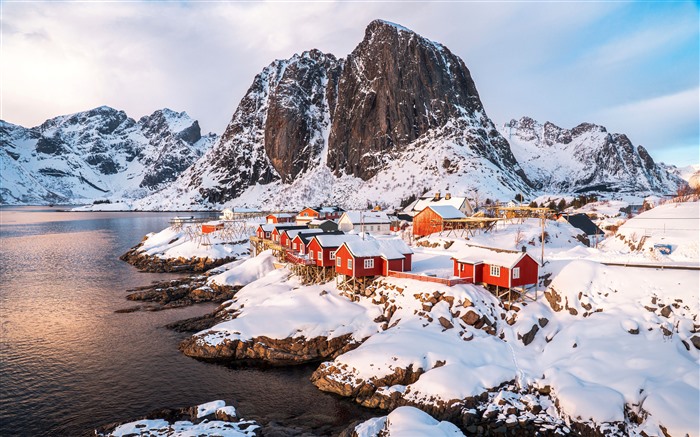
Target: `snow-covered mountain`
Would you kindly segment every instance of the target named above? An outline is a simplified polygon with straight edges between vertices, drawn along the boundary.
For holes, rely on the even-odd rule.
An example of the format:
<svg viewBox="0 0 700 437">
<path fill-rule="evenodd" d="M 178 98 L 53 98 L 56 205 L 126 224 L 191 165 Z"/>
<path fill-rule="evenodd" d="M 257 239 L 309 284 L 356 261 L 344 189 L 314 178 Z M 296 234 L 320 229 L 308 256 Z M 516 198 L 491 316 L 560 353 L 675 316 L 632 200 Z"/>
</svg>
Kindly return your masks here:
<svg viewBox="0 0 700 437">
<path fill-rule="evenodd" d="M 0 135 L 2 139 L 0 150 L 0 204 L 36 204 L 61 202 L 90 203 L 96 199 L 119 198 L 140 198 L 172 181 L 202 155 L 217 138 L 213 133 L 202 137 L 198 123 L 183 112 L 178 113 L 168 109 L 159 110 L 136 121 L 121 111 L 104 106 L 89 111 L 53 118 L 36 127 L 28 128 L 0 121 Z"/>
<path fill-rule="evenodd" d="M 563 129 L 549 122 L 542 124 L 528 117 L 524 117 L 519 120 L 512 120 L 501 127 L 501 133 L 508 139 L 513 153 L 536 189 L 551 193 L 576 193 L 592 191 L 641 194 L 646 193 L 655 193 L 659 194 L 675 192 L 681 179 L 664 165 L 655 163 L 644 147 L 634 146 L 626 135 L 608 132 L 605 127 L 589 123 L 583 123 L 571 129 Z"/>
<path fill-rule="evenodd" d="M 505 140 L 486 114 L 469 71 L 462 61 L 445 47 L 393 23 L 375 20 L 367 27 L 364 39 L 345 60 L 313 50 L 271 64 L 256 76 L 220 141 L 170 187 L 135 204 L 139 208 L 188 208 L 201 204 L 218 206 L 226 204 L 291 208 L 309 204 L 332 202 L 351 208 L 365 207 L 369 203 L 395 205 L 426 190 L 439 190 L 463 193 L 478 190 L 481 197 L 501 197 L 531 191 L 531 187 Z"/>
</svg>

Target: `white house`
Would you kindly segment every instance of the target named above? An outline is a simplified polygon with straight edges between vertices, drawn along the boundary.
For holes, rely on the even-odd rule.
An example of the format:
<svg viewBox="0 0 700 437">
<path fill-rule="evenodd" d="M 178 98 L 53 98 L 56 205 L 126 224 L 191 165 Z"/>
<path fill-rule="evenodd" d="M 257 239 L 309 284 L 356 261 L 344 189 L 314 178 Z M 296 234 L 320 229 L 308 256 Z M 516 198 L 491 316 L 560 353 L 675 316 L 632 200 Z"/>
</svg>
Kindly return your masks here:
<svg viewBox="0 0 700 437">
<path fill-rule="evenodd" d="M 403 209 L 403 213 L 414 216 L 428 207 L 435 206 L 452 206 L 460 211 L 467 216 L 471 216 L 473 213 L 473 209 L 467 197 L 453 196 L 449 193 L 446 193 L 444 198 L 439 191 L 432 196 L 426 194 L 413 202 Z"/>
<path fill-rule="evenodd" d="M 391 220 L 385 212 L 377 211 L 346 211 L 341 216 L 338 222 L 338 229 L 344 232 L 354 231 L 359 232 L 367 232 L 375 234 L 391 234 Z"/>
</svg>

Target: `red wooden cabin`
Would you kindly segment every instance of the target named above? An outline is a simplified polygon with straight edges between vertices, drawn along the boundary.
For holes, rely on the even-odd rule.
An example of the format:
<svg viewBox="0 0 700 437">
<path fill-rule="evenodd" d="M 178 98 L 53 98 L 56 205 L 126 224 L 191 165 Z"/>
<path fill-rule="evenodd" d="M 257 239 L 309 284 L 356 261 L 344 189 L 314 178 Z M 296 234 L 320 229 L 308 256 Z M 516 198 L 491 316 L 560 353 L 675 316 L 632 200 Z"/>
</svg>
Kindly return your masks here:
<svg viewBox="0 0 700 437">
<path fill-rule="evenodd" d="M 469 246 L 453 258 L 454 276 L 470 279 L 472 283 L 481 283 L 506 288 L 521 287 L 537 283 L 539 266 L 538 262 L 526 252 L 508 251 L 475 246 Z"/>
<path fill-rule="evenodd" d="M 316 219 L 327 220 L 336 220 L 341 216 L 344 210 L 338 207 L 332 206 L 327 206 L 316 208 L 307 207 L 300 211 L 296 218 L 296 222 L 300 224 L 306 224 L 312 220 Z"/>
<path fill-rule="evenodd" d="M 320 234 L 314 235 L 308 245 L 308 249 L 309 257 L 314 260 L 316 265 L 320 267 L 330 267 L 335 266 L 335 255 L 336 251 L 344 242 L 356 239 L 360 239 L 360 236 L 353 234 L 325 234 Z"/>
<path fill-rule="evenodd" d="M 269 240 L 271 239 L 271 234 L 274 229 L 275 229 L 274 225 L 270 224 L 260 224 L 256 230 L 256 236 L 259 238 Z"/>
<path fill-rule="evenodd" d="M 305 230 L 309 228 L 304 225 L 297 225 L 289 223 L 281 224 L 274 225 L 274 229 L 271 232 L 271 238 L 273 242 L 280 244 L 284 246 L 283 242 L 283 238 L 284 233 L 288 231 L 299 230 Z"/>
<path fill-rule="evenodd" d="M 361 277 L 387 275 L 389 270 L 398 271 L 411 271 L 412 250 L 400 239 L 374 240 L 359 240 L 345 241 L 337 250 L 335 255 L 336 265 L 336 273 L 354 277 Z"/>
<path fill-rule="evenodd" d="M 413 217 L 413 236 L 424 236 L 443 231 L 444 229 L 444 220 L 467 218 L 460 210 L 450 205 L 442 205 L 440 206 L 428 206 Z"/>
</svg>

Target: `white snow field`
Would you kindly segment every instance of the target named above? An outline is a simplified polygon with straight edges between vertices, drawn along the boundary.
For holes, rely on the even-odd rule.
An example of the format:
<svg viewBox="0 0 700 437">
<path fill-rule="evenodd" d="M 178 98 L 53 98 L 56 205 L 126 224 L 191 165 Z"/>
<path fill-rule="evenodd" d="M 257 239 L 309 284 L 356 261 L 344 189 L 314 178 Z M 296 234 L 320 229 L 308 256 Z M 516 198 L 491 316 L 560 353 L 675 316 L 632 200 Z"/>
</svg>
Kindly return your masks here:
<svg viewBox="0 0 700 437">
<path fill-rule="evenodd" d="M 666 264 L 700 266 L 700 202 L 686 202 L 684 203 L 666 203 L 644 212 L 628 220 L 619 228 L 616 236 L 606 239 L 600 246 L 601 250 L 609 257 L 618 257 L 624 261 L 663 265 Z M 671 254 L 662 254 L 654 245 L 670 245 Z"/>
</svg>

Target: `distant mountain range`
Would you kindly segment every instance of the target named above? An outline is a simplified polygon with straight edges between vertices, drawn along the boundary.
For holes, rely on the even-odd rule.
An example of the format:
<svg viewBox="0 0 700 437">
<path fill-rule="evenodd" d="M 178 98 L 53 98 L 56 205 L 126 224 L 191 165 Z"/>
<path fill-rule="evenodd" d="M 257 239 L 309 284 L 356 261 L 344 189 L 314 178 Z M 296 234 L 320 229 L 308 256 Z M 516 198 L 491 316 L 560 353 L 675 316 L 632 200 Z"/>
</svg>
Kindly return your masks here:
<svg viewBox="0 0 700 437">
<path fill-rule="evenodd" d="M 462 60 L 442 45 L 395 24 L 377 19 L 370 23 L 360 44 L 344 59 L 314 49 L 271 64 L 255 77 L 222 136 L 201 136 L 198 124 L 183 113 L 161 110 L 136 122 L 122 112 L 104 107 L 70 116 L 58 117 L 30 130 L 1 121 L 2 203 L 87 202 L 102 198 L 125 199 L 125 208 L 150 209 L 195 209 L 228 206 L 298 208 L 303 205 L 336 203 L 350 209 L 371 205 L 398 206 L 427 191 L 440 191 L 486 198 L 512 198 L 515 194 L 570 193 L 593 191 L 660 194 L 674 191 L 681 180 L 675 168 L 656 164 L 643 147 L 635 147 L 625 135 L 608 133 L 603 127 L 584 123 L 570 130 L 524 118 L 510 122 L 498 129 L 486 114 L 470 72 Z"/>
<path fill-rule="evenodd" d="M 218 139 L 213 133 L 202 137 L 199 125 L 186 114 L 164 109 L 135 121 L 123 112 L 104 106 L 89 111 L 53 118 L 36 127 L 27 128 L 0 121 L 0 134 L 2 141 L 0 152 L 0 202 L 4 204 L 84 203 L 107 198 L 141 198 L 154 192 L 176 178 L 199 158 Z"/>
</svg>

